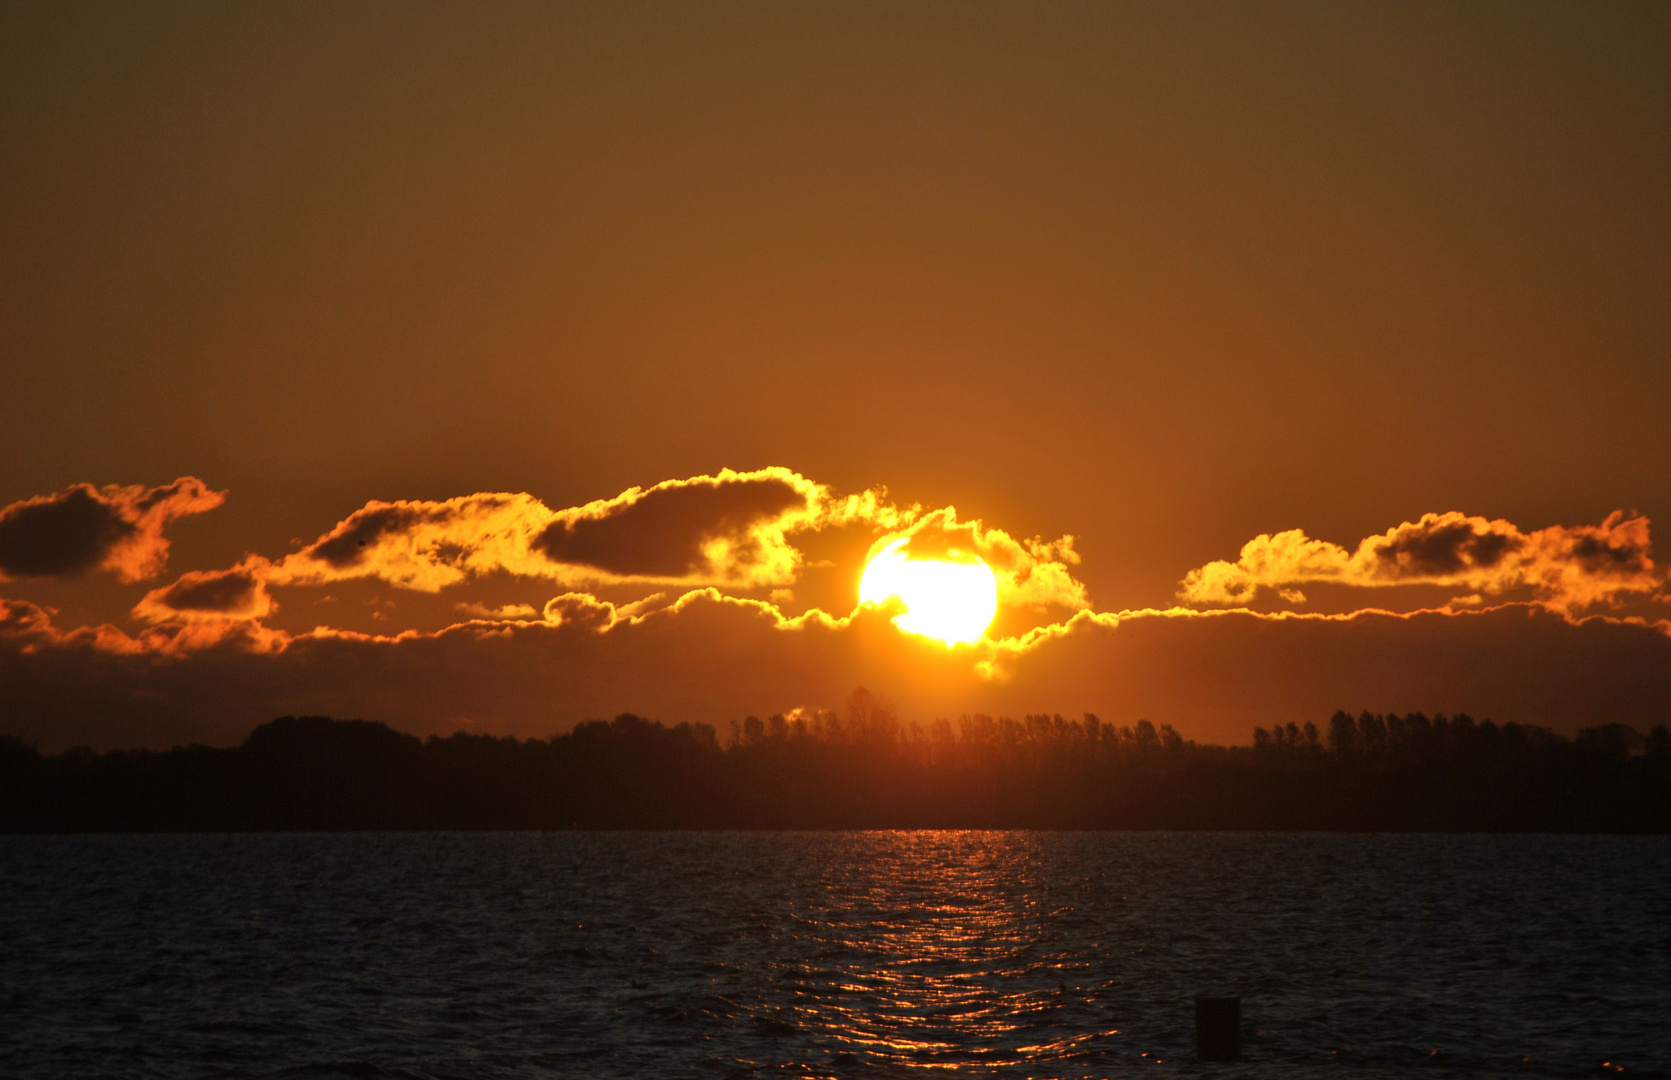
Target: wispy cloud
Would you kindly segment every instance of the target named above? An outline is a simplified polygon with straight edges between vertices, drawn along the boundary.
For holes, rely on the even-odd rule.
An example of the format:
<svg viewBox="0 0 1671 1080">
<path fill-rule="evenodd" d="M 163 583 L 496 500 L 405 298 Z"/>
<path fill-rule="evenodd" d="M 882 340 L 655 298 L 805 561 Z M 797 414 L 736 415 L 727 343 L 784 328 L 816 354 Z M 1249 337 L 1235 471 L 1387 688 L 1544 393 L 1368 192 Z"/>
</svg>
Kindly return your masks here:
<svg viewBox="0 0 1671 1080">
<path fill-rule="evenodd" d="M 470 619 L 491 621 L 528 620 L 540 618 L 540 614 L 531 604 L 509 604 L 493 607 L 477 603 L 462 603 L 455 605 L 454 611 Z"/>
</svg>

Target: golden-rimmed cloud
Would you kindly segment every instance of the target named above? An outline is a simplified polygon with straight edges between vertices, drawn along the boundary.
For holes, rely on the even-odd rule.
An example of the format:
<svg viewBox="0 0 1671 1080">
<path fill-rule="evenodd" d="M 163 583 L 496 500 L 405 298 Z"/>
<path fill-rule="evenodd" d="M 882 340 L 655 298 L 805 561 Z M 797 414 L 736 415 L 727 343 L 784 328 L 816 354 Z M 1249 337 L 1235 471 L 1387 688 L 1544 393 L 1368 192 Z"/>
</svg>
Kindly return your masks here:
<svg viewBox="0 0 1671 1080">
<path fill-rule="evenodd" d="M 616 497 L 562 512 L 534 538 L 534 549 L 553 563 L 585 576 L 613 581 L 680 582 L 752 587 L 787 585 L 796 579 L 802 555 L 787 539 L 794 532 L 818 527 L 824 522 L 829 495 L 825 488 L 786 468 L 769 468 L 750 473 L 730 472 L 662 483 L 648 489 L 633 488 Z"/>
<path fill-rule="evenodd" d="M 573 585 L 632 582 L 747 587 L 782 585 L 794 580 L 802 558 L 788 538 L 792 532 L 819 526 L 827 514 L 827 489 L 788 469 L 773 467 L 750 472 L 729 471 L 629 489 L 616 497 L 555 511 L 530 494 L 482 493 L 441 501 L 371 502 L 302 550 L 275 563 L 269 578 L 274 585 L 318 584 L 355 578 L 376 578 L 404 588 L 431 592 L 498 571 Z"/>
<path fill-rule="evenodd" d="M 1649 519 L 1616 511 L 1597 526 L 1557 526 L 1526 532 L 1509 522 L 1451 512 L 1428 514 L 1360 542 L 1354 550 L 1307 536 L 1301 529 L 1261 535 L 1245 544 L 1237 561 L 1214 561 L 1189 572 L 1181 582 L 1178 596 L 1187 603 L 1244 605 L 1253 602 L 1260 590 L 1268 590 L 1291 602 L 1304 601 L 1303 585 L 1323 583 L 1369 588 L 1412 584 L 1442 586 L 1456 590 L 1458 600 L 1472 602 L 1524 590 L 1550 609 L 1575 612 L 1628 595 L 1650 595 L 1664 584 L 1665 576 L 1650 559 Z"/>
<path fill-rule="evenodd" d="M 198 478 L 186 476 L 159 487 L 78 484 L 57 493 L 19 501 L 0 509 L 0 579 L 36 577 L 66 578 L 97 570 L 111 573 L 124 582 L 134 582 L 153 577 L 165 568 L 170 546 L 163 529 L 177 519 L 215 509 L 225 501 L 225 493 L 211 490 Z"/>
<path fill-rule="evenodd" d="M 634 584 L 765 592 L 783 602 L 807 565 L 798 538 L 824 530 L 857 527 L 884 535 L 879 545 L 907 536 L 914 550 L 953 543 L 984 558 L 998 578 L 1000 605 L 1042 612 L 1056 605 L 1074 611 L 1089 606 L 1085 588 L 1071 573 L 1078 560 L 1073 537 L 1019 539 L 1001 529 L 959 520 L 954 507 L 925 511 L 920 505 L 896 506 L 878 489 L 842 496 L 788 468 L 773 467 L 747 472 L 729 471 L 630 489 L 614 497 L 556 511 L 527 493 L 481 493 L 440 501 L 370 502 L 299 551 L 270 563 L 254 556 L 228 571 L 193 573 L 143 599 L 132 614 L 151 622 L 261 619 L 274 607 L 266 587 L 312 585 L 366 578 L 430 594 L 496 573 L 546 580 L 571 589 Z M 466 606 L 454 609 L 472 618 L 522 618 L 521 608 Z"/>
<path fill-rule="evenodd" d="M 555 516 L 544 504 L 529 494 L 481 493 L 440 501 L 371 501 L 302 550 L 275 562 L 268 572 L 273 585 L 315 585 L 362 578 L 378 579 L 400 587 L 431 593 L 498 570 L 528 576 L 543 576 L 551 567 L 532 551 L 533 540 Z"/>
<path fill-rule="evenodd" d="M 785 468 L 674 480 L 559 511 L 526 494 L 483 493 L 437 502 L 370 502 L 303 549 L 275 562 L 254 554 L 227 570 L 193 570 L 146 594 L 130 612 L 143 625 L 58 627 L 51 607 L 0 599 L 0 729 L 60 745 L 69 740 L 157 744 L 188 737 L 226 742 L 281 712 L 362 715 L 414 731 L 480 730 L 541 736 L 616 711 L 721 723 L 742 715 L 837 706 L 857 684 L 884 692 L 917 719 L 966 712 L 1094 711 L 1122 723 L 1144 715 L 1198 738 L 1244 740 L 1253 723 L 1315 719 L 1338 708 L 1461 709 L 1529 723 L 1663 722 L 1671 708 L 1671 622 L 1584 614 L 1585 607 L 1663 587 L 1643 518 L 1613 515 L 1600 525 L 1525 532 L 1507 522 L 1433 513 L 1345 549 L 1295 532 L 1257 538 L 1236 562 L 1211 563 L 1184 579 L 1189 601 L 1244 605 L 1261 589 L 1294 591 L 1313 581 L 1355 585 L 1436 584 L 1498 601 L 1403 613 L 1372 610 L 1326 614 L 1190 608 L 1096 611 L 1078 579 L 1074 536 L 1048 540 L 957 517 L 955 509 L 895 505 L 881 488 L 844 496 Z M 1028 614 L 955 649 L 899 631 L 880 606 L 786 611 L 790 590 L 817 592 L 870 552 L 904 538 L 916 555 L 977 554 L 995 571 L 1003 607 Z M 432 593 L 492 574 L 516 575 L 428 609 L 456 623 L 370 634 L 326 626 L 303 632 L 268 627 L 278 587 L 361 578 Z M 191 490 L 136 489 L 130 514 L 138 521 L 151 505 L 190 506 Z"/>
<path fill-rule="evenodd" d="M 993 571 L 998 583 L 998 598 L 1001 606 L 1043 609 L 1062 607 L 1074 612 L 1091 606 L 1084 585 L 1073 577 L 1071 568 L 1080 562 L 1071 534 L 1049 542 L 1041 538 L 1018 539 L 1002 529 L 987 527 L 978 519 L 961 523 L 954 507 L 915 513 L 900 527 L 892 528 L 871 546 L 870 556 L 904 536 L 908 556 L 926 559 L 952 552 L 978 555 Z"/>
<path fill-rule="evenodd" d="M 133 616 L 153 623 L 265 619 L 276 607 L 267 590 L 267 580 L 272 565 L 259 556 L 250 556 L 233 568 L 219 571 L 193 571 L 184 574 L 171 585 L 150 591 L 133 609 Z"/>
<path fill-rule="evenodd" d="M 1332 615 L 1177 609 L 1079 614 L 1021 639 L 982 647 L 1006 666 L 1004 678 L 983 678 L 968 653 L 898 632 L 880 609 L 786 617 L 769 602 L 730 596 L 710 587 L 637 615 L 587 593 L 562 594 L 535 620 L 468 620 L 438 631 L 381 636 L 330 630 L 276 636 L 149 631 L 130 639 L 112 630 L 54 631 L 46 610 L 13 603 L 0 606 L 0 711 L 9 731 L 50 744 L 163 745 L 192 738 L 227 744 L 276 714 L 310 712 L 378 719 L 418 733 L 471 730 L 539 737 L 621 711 L 724 725 L 745 715 L 839 706 L 857 684 L 896 700 L 907 717 L 1090 710 L 1113 722 L 1173 723 L 1191 739 L 1245 741 L 1253 724 L 1320 719 L 1338 708 L 1457 711 L 1571 729 L 1614 719 L 1640 726 L 1671 721 L 1671 634 L 1666 626 L 1608 617 L 1570 618 L 1537 605 L 1511 604 L 1478 611 L 1366 612 Z"/>
</svg>

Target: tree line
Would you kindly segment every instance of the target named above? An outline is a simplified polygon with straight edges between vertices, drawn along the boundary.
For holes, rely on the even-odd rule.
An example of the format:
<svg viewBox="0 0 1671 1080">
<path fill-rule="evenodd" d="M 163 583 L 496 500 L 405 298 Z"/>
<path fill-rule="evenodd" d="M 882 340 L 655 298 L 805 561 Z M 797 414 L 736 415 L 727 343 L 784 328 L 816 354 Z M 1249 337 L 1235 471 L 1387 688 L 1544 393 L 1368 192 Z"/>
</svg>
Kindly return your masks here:
<svg viewBox="0 0 1671 1080">
<path fill-rule="evenodd" d="M 543 740 L 468 734 L 420 739 L 377 723 L 314 717 L 284 717 L 257 728 L 241 746 L 46 754 L 13 738 L 0 738 L 0 830 L 13 832 L 446 829 L 921 828 L 1630 832 L 1671 832 L 1671 734 L 1663 725 L 1644 735 L 1620 723 L 1586 728 L 1571 740 L 1542 727 L 1475 721 L 1464 715 L 1337 713 L 1325 723 L 1254 729 L 1252 746 L 1202 745 L 1146 721 L 1121 726 L 1051 714 L 904 722 L 885 701 L 860 690 L 842 714 L 823 712 L 745 719 L 722 734 L 706 724 L 666 724 L 626 714 Z"/>
</svg>

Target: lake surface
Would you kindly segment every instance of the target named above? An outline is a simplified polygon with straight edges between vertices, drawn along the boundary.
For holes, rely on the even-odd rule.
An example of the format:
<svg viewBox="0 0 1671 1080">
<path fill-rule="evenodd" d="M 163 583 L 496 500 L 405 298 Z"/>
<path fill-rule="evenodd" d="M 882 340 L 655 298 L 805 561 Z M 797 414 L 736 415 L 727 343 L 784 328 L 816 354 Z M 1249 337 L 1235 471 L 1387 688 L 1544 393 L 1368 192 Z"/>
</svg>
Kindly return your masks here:
<svg viewBox="0 0 1671 1080">
<path fill-rule="evenodd" d="M 11 1077 L 638 1077 L 915 1076 L 1092 1077 L 1149 1074 L 1273 1077 L 1671 1075 L 1671 838 L 1480 836 L 901 832 L 897 833 L 630 833 L 0 837 L 0 1075 Z M 1192 997 L 1201 992 L 1242 996 L 1246 1062 L 1211 1066 L 1194 1060 Z"/>
</svg>

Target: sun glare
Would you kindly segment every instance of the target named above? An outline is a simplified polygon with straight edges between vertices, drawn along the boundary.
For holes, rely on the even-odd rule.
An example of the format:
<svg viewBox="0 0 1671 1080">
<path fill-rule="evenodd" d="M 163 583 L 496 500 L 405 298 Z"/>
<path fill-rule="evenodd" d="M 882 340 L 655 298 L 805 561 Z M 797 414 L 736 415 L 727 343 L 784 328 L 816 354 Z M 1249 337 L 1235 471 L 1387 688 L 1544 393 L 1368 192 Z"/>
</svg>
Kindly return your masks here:
<svg viewBox="0 0 1671 1080">
<path fill-rule="evenodd" d="M 950 557 L 911 558 L 905 552 L 909 537 L 892 542 L 871 558 L 862 575 L 859 588 L 859 602 L 880 604 L 896 598 L 906 609 L 892 620 L 902 631 L 937 639 L 949 645 L 978 641 L 997 613 L 997 581 L 992 569 L 973 553 L 951 553 Z"/>
</svg>

